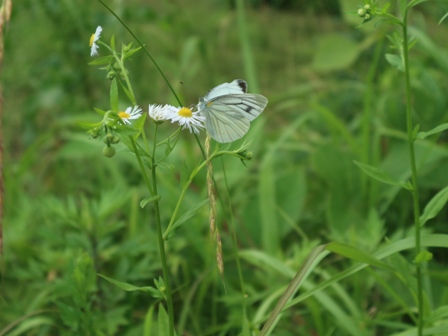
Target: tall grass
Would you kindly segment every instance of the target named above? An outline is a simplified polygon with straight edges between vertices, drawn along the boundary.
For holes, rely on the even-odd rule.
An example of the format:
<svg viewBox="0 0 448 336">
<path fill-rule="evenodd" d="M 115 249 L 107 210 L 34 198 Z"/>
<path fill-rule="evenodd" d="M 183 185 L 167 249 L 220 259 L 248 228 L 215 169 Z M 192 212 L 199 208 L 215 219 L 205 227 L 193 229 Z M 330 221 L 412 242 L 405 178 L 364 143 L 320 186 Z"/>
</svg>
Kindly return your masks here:
<svg viewBox="0 0 448 336">
<path fill-rule="evenodd" d="M 124 103 L 129 97 L 118 83 L 104 81 L 104 73 L 89 65 L 88 37 L 99 23 L 105 28 L 104 42 L 114 35 L 117 49 L 134 39 L 99 5 L 92 2 L 75 8 L 66 2 L 18 3 L 5 37 L 5 54 L 3 71 L 5 150 L 5 267 L 0 297 L 0 335 L 104 334 L 109 335 L 257 335 L 261 334 L 408 335 L 447 333 L 446 247 L 447 154 L 444 133 L 447 121 L 445 24 L 436 25 L 447 9 L 442 3 L 402 1 L 383 11 L 382 3 L 372 8 L 373 20 L 358 28 L 339 18 L 276 10 L 263 5 L 253 8 L 238 0 L 235 9 L 209 1 L 173 5 L 169 3 L 139 4 L 138 12 L 128 3 L 113 9 L 141 41 L 169 81 L 177 99 L 149 58 L 140 50 L 125 62 L 133 99 L 144 108 L 150 103 L 195 102 L 215 85 L 241 77 L 249 81 L 249 91 L 263 93 L 271 102 L 246 136 L 254 158 L 243 165 L 239 158 L 224 155 L 216 159 L 218 151 L 236 152 L 240 143 L 216 150 L 212 143 L 206 160 L 196 141 L 205 141 L 184 132 L 174 134 L 177 141 L 166 160 L 151 170 L 165 154 L 164 149 L 154 156 L 154 145 L 177 131 L 176 125 L 159 124 L 156 134 L 151 123 L 137 124 L 147 136 L 136 139 L 130 133 L 117 145 L 113 160 L 100 155 L 104 142 L 90 139 L 75 123 L 80 120 L 97 121 L 91 109 Z M 210 213 L 206 206 L 211 186 L 217 190 L 215 225 L 219 230 L 224 271 L 220 276 L 216 259 L 216 244 L 210 237 Z M 384 17 L 390 20 L 378 26 L 373 25 Z M 59 24 L 61 17 L 73 24 Z"/>
</svg>

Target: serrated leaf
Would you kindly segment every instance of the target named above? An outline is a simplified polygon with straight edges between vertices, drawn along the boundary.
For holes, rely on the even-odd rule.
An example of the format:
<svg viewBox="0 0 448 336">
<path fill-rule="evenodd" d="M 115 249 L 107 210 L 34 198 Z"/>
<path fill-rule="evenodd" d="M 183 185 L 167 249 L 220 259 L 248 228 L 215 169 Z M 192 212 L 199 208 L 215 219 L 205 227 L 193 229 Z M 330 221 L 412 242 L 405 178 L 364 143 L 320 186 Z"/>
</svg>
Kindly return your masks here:
<svg viewBox="0 0 448 336">
<path fill-rule="evenodd" d="M 110 103 L 112 111 L 118 112 L 119 111 L 118 102 L 118 89 L 117 82 L 116 78 L 114 78 L 111 83 L 110 94 Z"/>
<path fill-rule="evenodd" d="M 154 202 L 160 200 L 160 195 L 156 195 L 143 199 L 140 203 L 140 207 L 143 208 L 149 203 Z"/>
<path fill-rule="evenodd" d="M 175 233 L 182 225 L 184 223 L 188 220 L 195 215 L 198 210 L 210 200 L 206 199 L 195 205 L 182 215 L 173 225 L 167 237 L 168 238 L 172 237 Z"/>
<path fill-rule="evenodd" d="M 382 169 L 365 164 L 355 161 L 354 162 L 355 164 L 363 170 L 366 174 L 375 179 L 381 182 L 392 185 L 404 187 L 403 183 L 401 183 L 393 178 L 386 172 Z"/>
<path fill-rule="evenodd" d="M 404 72 L 404 64 L 402 59 L 400 56 L 393 54 L 386 54 L 385 56 L 387 60 L 392 66 L 400 71 Z"/>
<path fill-rule="evenodd" d="M 448 123 L 443 123 L 445 124 L 442 124 L 429 131 L 425 132 L 418 132 L 416 136 L 416 139 L 423 139 L 431 135 L 433 135 L 444 131 L 448 129 Z"/>
<path fill-rule="evenodd" d="M 437 216 L 438 214 L 442 209 L 448 201 L 448 186 L 447 186 L 436 194 L 428 203 L 425 208 L 420 218 L 420 225 L 422 226 L 429 220 Z"/>
</svg>

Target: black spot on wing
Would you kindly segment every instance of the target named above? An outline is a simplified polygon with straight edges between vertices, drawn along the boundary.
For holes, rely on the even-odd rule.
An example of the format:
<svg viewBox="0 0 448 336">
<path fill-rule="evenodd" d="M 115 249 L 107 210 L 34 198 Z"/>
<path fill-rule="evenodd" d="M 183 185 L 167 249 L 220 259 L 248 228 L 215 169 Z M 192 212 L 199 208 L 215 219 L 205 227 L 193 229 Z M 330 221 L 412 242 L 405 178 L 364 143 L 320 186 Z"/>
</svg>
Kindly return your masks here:
<svg viewBox="0 0 448 336">
<path fill-rule="evenodd" d="M 241 88 L 244 93 L 247 93 L 247 87 L 248 89 L 247 83 L 246 81 L 239 79 L 237 81 L 238 86 Z"/>
</svg>

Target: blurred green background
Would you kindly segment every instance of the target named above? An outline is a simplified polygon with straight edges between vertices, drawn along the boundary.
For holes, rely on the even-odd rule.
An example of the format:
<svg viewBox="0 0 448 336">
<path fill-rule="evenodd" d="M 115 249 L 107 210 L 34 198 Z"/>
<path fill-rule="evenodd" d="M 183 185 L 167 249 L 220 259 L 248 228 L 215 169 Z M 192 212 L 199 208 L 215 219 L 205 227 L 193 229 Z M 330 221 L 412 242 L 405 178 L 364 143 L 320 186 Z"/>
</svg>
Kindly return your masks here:
<svg viewBox="0 0 448 336">
<path fill-rule="evenodd" d="M 404 89 L 402 74 L 388 64 L 384 55 L 393 52 L 385 35 L 394 32 L 390 26 L 369 24 L 356 28 L 362 20 L 352 13 L 365 3 L 351 0 L 330 1 L 246 0 L 244 22 L 250 44 L 240 38 L 243 30 L 235 2 L 214 0 L 177 1 L 113 1 L 107 3 L 143 42 L 186 105 L 194 104 L 214 86 L 238 78 L 247 79 L 250 92 L 262 93 L 270 102 L 245 138 L 251 140 L 254 159 L 245 166 L 235 158 L 224 159 L 230 197 L 227 202 L 221 160 L 215 163 L 216 179 L 225 204 L 231 202 L 248 294 L 250 319 L 270 296 L 291 281 L 286 268 L 296 272 L 313 246 L 335 240 L 372 252 L 386 237 L 392 241 L 409 235 L 412 219 L 412 196 L 399 188 L 371 181 L 354 165 L 353 159 L 385 168 L 393 177 L 404 181 L 410 177 L 405 129 Z M 81 324 L 91 323 L 106 335 L 141 335 L 146 313 L 158 301 L 141 292 L 125 292 L 95 276 L 96 272 L 124 282 L 146 287 L 161 274 L 151 207 L 139 208 L 139 201 L 148 196 L 134 159 L 122 145 L 112 160 L 101 155 L 103 142 L 91 139 L 75 124 L 79 121 L 99 121 L 92 108 L 109 109 L 109 82 L 104 71 L 90 65 L 89 38 L 99 24 L 104 28 L 101 40 L 107 43 L 114 34 L 117 46 L 133 40 L 123 27 L 97 1 L 45 0 L 13 1 L 13 15 L 5 30 L 5 52 L 1 77 L 4 97 L 5 189 L 4 247 L 0 301 L 0 335 L 83 335 Z M 231 235 L 228 229 L 232 216 L 227 206 L 218 208 L 218 221 L 223 241 L 227 294 L 216 271 L 215 253 L 208 232 L 208 209 L 204 208 L 168 241 L 168 260 L 175 288 L 176 317 L 181 335 L 237 335 L 240 330 L 241 310 Z M 447 22 L 437 23 L 448 10 L 448 2 L 428 2 L 412 11 L 409 31 L 419 39 L 411 54 L 414 119 L 425 131 L 447 121 L 448 57 L 446 46 Z M 372 274 L 363 272 L 340 284 L 357 308 L 356 323 L 365 335 L 382 335 L 386 327 L 369 314 L 369 308 L 395 312 L 388 293 L 377 288 Z M 303 306 L 291 308 L 278 327 L 277 335 L 318 334 L 347 335 L 331 308 L 311 297 Z M 202 156 L 192 135 L 184 131 L 179 143 L 159 177 L 163 221 L 167 222 L 179 196 L 182 166 L 193 167 Z M 439 190 L 448 184 L 446 134 L 416 145 L 423 205 Z M 149 104 L 177 104 L 163 79 L 143 52 L 138 52 L 127 64 L 138 103 L 146 112 Z M 438 290 L 435 305 L 448 300 L 445 251 L 435 249 L 431 283 Z M 196 179 L 183 206 L 183 211 L 206 198 L 205 173 Z M 328 259 L 313 280 L 319 282 L 351 264 L 336 257 Z M 428 231 L 448 233 L 446 209 L 428 225 Z M 161 127 L 167 135 L 175 130 L 174 124 Z M 337 298 L 340 292 L 333 288 L 328 294 Z M 406 320 L 399 312 L 395 322 Z M 106 55 L 104 47 L 99 48 L 100 57 Z M 403 284 L 396 284 L 396 291 L 401 293 Z M 130 105 L 121 95 L 123 108 Z"/>
</svg>

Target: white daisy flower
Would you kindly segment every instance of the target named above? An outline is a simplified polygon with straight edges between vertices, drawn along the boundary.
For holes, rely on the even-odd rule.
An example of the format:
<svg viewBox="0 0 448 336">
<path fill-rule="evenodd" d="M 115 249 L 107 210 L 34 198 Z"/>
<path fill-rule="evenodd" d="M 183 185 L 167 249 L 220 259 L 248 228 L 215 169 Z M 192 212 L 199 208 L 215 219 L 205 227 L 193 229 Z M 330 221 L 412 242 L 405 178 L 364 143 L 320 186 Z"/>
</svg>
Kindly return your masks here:
<svg viewBox="0 0 448 336">
<path fill-rule="evenodd" d="M 102 31 L 102 27 L 100 26 L 99 25 L 96 29 L 95 33 L 91 35 L 89 46 L 91 47 L 91 51 L 90 56 L 92 57 L 96 55 L 98 55 L 98 51 L 97 51 L 99 47 L 96 43 L 99 39 Z"/>
<path fill-rule="evenodd" d="M 131 124 L 130 120 L 138 119 L 142 114 L 142 109 L 137 106 L 133 106 L 135 107 L 129 107 L 124 111 L 120 111 L 118 114 L 118 115 L 122 120 L 125 124 Z"/>
<path fill-rule="evenodd" d="M 173 106 L 165 104 L 164 106 L 155 104 L 150 104 L 149 107 L 148 113 L 151 118 L 156 122 L 161 121 L 168 120 L 168 115 L 174 111 L 177 111 L 177 108 Z"/>
<path fill-rule="evenodd" d="M 204 128 L 205 117 L 199 115 L 199 112 L 193 112 L 187 107 L 180 108 L 170 109 L 167 119 L 171 120 L 172 123 L 177 122 L 182 126 L 182 129 L 188 128 L 190 131 L 190 133 L 199 133 L 200 129 Z"/>
</svg>

